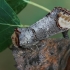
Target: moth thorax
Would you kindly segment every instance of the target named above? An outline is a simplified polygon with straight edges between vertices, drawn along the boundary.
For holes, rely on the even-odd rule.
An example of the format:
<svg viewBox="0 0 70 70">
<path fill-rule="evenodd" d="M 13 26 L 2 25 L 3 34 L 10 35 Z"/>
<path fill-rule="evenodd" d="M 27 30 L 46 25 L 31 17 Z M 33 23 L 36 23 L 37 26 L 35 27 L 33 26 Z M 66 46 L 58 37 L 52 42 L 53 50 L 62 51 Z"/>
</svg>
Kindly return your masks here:
<svg viewBox="0 0 70 70">
<path fill-rule="evenodd" d="M 58 19 L 57 24 L 59 27 L 59 28 L 66 29 L 64 28 L 70 29 L 70 14 L 69 16 L 66 12 L 66 14 L 62 12 L 61 11 L 58 15 Z"/>
</svg>

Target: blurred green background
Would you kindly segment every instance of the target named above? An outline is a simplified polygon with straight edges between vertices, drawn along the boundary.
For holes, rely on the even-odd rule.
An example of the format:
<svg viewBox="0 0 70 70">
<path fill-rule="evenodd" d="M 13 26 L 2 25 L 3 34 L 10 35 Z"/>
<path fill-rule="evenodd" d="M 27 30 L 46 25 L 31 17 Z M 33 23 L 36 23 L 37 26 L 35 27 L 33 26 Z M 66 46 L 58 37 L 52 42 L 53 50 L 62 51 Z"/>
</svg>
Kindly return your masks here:
<svg viewBox="0 0 70 70">
<path fill-rule="evenodd" d="M 23 9 L 18 15 L 19 18 L 22 24 L 23 23 L 25 25 L 30 25 L 34 23 L 46 15 L 48 12 L 47 12 L 32 5 L 28 4 L 26 7 L 26 8 Z M 12 50 L 11 52 L 9 49 L 8 49 L 4 50 L 4 51 L 0 53 L 0 70 L 18 70 L 14 67 L 15 63 L 14 58 L 12 54 Z M 30 0 L 45 7 L 51 10 L 55 7 L 58 6 L 68 9 L 70 9 L 70 0 Z M 57 35 L 51 37 L 58 38 L 60 38 L 58 37 L 62 38 L 62 35 L 61 34 L 57 34 Z M 70 35 L 70 32 L 69 33 Z"/>
</svg>

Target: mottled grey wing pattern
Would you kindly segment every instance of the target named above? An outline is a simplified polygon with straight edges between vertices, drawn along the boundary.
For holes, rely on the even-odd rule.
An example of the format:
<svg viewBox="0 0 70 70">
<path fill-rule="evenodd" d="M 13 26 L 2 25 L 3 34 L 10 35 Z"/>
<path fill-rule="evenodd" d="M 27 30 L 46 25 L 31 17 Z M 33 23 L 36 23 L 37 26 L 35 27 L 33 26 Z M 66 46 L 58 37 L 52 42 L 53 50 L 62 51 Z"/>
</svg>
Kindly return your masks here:
<svg viewBox="0 0 70 70">
<path fill-rule="evenodd" d="M 54 8 L 52 12 L 48 14 L 44 17 L 29 27 L 27 28 L 20 28 L 16 29 L 21 33 L 17 35 L 20 35 L 18 36 L 19 40 L 19 45 L 24 47 L 28 47 L 32 45 L 37 45 L 35 44 L 39 42 L 38 41 L 49 37 L 58 33 L 63 32 L 69 29 L 70 28 L 65 27 L 65 22 L 63 23 L 62 24 L 63 19 L 64 21 L 66 17 L 67 18 L 70 17 L 69 15 L 70 13 L 69 11 L 63 8 L 58 7 Z M 67 21 L 66 23 L 70 23 L 66 20 Z M 63 25 L 64 26 L 60 25 L 63 24 Z M 60 22 L 61 20 L 61 23 Z"/>
</svg>

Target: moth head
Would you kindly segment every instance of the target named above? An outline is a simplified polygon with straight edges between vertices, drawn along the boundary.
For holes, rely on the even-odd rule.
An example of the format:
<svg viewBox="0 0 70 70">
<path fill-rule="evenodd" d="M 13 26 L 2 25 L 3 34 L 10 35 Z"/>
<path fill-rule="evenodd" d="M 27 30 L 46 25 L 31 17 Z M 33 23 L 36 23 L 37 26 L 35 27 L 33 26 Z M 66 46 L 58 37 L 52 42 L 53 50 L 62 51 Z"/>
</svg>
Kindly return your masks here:
<svg viewBox="0 0 70 70">
<path fill-rule="evenodd" d="M 57 24 L 59 28 L 66 29 L 70 29 L 70 15 L 66 13 L 62 12 L 61 11 L 58 15 L 58 19 Z"/>
</svg>

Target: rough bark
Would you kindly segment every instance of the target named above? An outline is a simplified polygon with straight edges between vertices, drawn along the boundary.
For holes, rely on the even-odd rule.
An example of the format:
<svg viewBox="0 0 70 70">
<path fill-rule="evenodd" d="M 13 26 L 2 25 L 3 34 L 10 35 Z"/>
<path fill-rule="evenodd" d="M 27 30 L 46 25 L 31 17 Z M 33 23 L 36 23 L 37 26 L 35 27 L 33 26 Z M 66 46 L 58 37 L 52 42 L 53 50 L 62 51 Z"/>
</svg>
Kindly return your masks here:
<svg viewBox="0 0 70 70">
<path fill-rule="evenodd" d="M 31 48 L 21 48 L 12 46 L 12 48 L 11 49 L 16 62 L 16 66 L 18 70 L 70 70 L 70 56 L 69 58 L 70 54 L 70 40 L 66 39 L 47 39 L 43 40 L 40 40 L 39 43 L 35 44 L 37 45 L 31 46 Z"/>
</svg>

